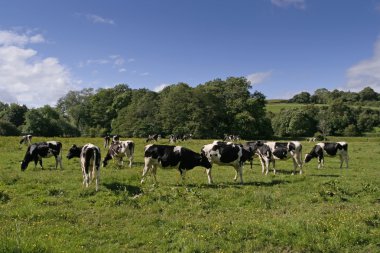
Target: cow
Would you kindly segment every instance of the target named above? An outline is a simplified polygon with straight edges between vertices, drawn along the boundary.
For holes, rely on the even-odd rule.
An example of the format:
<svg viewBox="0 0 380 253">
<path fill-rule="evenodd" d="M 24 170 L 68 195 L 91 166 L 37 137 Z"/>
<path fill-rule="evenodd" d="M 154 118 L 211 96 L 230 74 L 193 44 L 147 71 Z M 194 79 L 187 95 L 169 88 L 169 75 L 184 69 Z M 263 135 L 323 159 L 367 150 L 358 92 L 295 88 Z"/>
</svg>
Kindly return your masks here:
<svg viewBox="0 0 380 253">
<path fill-rule="evenodd" d="M 236 181 L 239 173 L 240 183 L 243 184 L 243 166 L 245 161 L 251 160 L 254 153 L 252 149 L 250 148 L 247 149 L 242 146 L 244 145 L 238 144 L 229 143 L 222 141 L 214 141 L 213 143 L 209 144 L 203 146 L 201 150 L 201 154 L 207 158 L 211 164 L 215 163 L 219 165 L 225 165 L 234 167 L 236 173 L 233 181 Z M 211 168 L 206 170 L 208 177 L 208 183 L 211 184 L 213 183 L 211 172 Z"/>
<path fill-rule="evenodd" d="M 105 157 L 102 163 L 103 167 L 107 167 L 105 166 L 107 165 L 109 160 L 113 159 L 117 159 L 119 161 L 119 165 L 122 166 L 123 164 L 123 157 L 125 156 L 129 158 L 129 166 L 131 169 L 134 156 L 134 149 L 135 145 L 133 141 L 129 140 L 125 141 L 122 141 L 112 142 L 106 156 Z"/>
<path fill-rule="evenodd" d="M 90 177 L 91 180 L 96 179 L 96 191 L 98 191 L 98 187 L 100 179 L 100 171 L 101 153 L 99 147 L 96 146 L 90 143 L 89 143 L 80 148 L 74 144 L 70 149 L 67 155 L 67 158 L 70 159 L 74 157 L 80 158 L 81 167 L 83 176 L 83 184 L 88 188 L 90 181 Z"/>
<path fill-rule="evenodd" d="M 110 144 L 111 136 L 107 134 L 104 138 L 104 148 L 107 148 Z"/>
<path fill-rule="evenodd" d="M 120 135 L 114 135 L 112 138 L 112 142 L 118 142 L 120 139 Z"/>
<path fill-rule="evenodd" d="M 333 157 L 337 155 L 339 156 L 340 160 L 340 168 L 342 168 L 343 162 L 343 160 L 346 164 L 346 168 L 348 169 L 348 144 L 345 142 L 322 142 L 316 144 L 309 153 L 305 155 L 304 163 L 308 163 L 312 158 L 317 158 L 318 160 L 318 169 L 325 166 L 324 165 L 324 157 L 325 155 Z"/>
<path fill-rule="evenodd" d="M 182 146 L 164 145 L 150 144 L 145 146 L 144 159 L 145 165 L 143 171 L 141 182 L 142 184 L 145 180 L 146 175 L 151 169 L 155 184 L 157 182 L 156 177 L 157 166 L 164 168 L 169 168 L 169 167 L 178 169 L 180 173 L 183 183 L 185 180 L 185 175 L 187 170 L 190 170 L 197 166 L 201 166 L 207 169 L 211 169 L 211 165 L 206 157 L 191 150 Z"/>
<path fill-rule="evenodd" d="M 261 141 L 249 141 L 251 142 L 246 142 L 245 146 L 246 146 L 250 147 L 253 152 L 258 156 L 262 167 L 262 174 L 266 173 L 266 175 L 268 174 L 270 165 L 273 159 L 272 156 L 272 152 L 269 146 L 263 142 Z M 251 170 L 252 168 L 252 163 L 253 159 L 250 159 Z"/>
<path fill-rule="evenodd" d="M 159 134 L 152 134 L 154 135 L 149 135 L 147 139 L 146 138 L 146 142 L 151 142 L 149 141 L 157 142 L 161 137 L 161 135 Z"/>
<path fill-rule="evenodd" d="M 40 165 L 43 170 L 42 159 L 43 158 L 48 158 L 52 156 L 56 157 L 55 158 L 56 164 L 55 168 L 57 169 L 58 167 L 58 162 L 59 164 L 61 169 L 63 169 L 62 164 L 61 152 L 62 148 L 62 144 L 61 142 L 54 141 L 50 141 L 46 142 L 42 142 L 31 144 L 28 148 L 25 155 L 23 160 L 21 163 L 21 170 L 23 171 L 27 168 L 29 163 L 33 160 L 36 168 L 38 161 Z"/>
<path fill-rule="evenodd" d="M 292 158 L 293 164 L 294 169 L 292 174 L 296 173 L 297 166 L 300 170 L 299 174 L 303 174 L 302 168 L 303 164 L 302 159 L 302 145 L 300 142 L 296 141 L 290 141 L 288 142 L 265 142 L 265 144 L 269 146 L 271 150 L 272 154 L 273 172 L 276 173 L 275 166 L 275 160 L 287 160 L 291 158 Z"/>
<path fill-rule="evenodd" d="M 21 145 L 24 144 L 28 146 L 31 145 L 31 141 L 33 136 L 29 134 L 27 135 L 22 136 L 20 141 L 19 144 L 20 144 L 19 146 L 21 149 Z"/>
</svg>

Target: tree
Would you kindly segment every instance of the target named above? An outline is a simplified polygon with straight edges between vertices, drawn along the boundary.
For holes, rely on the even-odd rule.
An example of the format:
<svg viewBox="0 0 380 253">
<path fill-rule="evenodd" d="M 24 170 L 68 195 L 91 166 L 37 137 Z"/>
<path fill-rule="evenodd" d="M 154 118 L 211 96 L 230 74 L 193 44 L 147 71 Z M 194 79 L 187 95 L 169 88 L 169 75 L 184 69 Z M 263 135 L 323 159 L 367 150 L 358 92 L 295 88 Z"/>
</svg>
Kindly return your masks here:
<svg viewBox="0 0 380 253">
<path fill-rule="evenodd" d="M 302 92 L 298 94 L 296 94 L 292 99 L 291 98 L 289 102 L 294 103 L 298 103 L 307 104 L 311 102 L 311 97 L 310 93 L 306 92 Z"/>
<path fill-rule="evenodd" d="M 378 101 L 379 99 L 379 94 L 375 92 L 372 88 L 368 87 L 366 87 L 361 91 L 359 92 L 360 100 L 363 101 Z"/>
<path fill-rule="evenodd" d="M 0 120 L 0 136 L 15 136 L 20 135 L 20 131 L 16 126 L 9 122 L 8 121 Z"/>
<path fill-rule="evenodd" d="M 13 103 L 6 108 L 2 118 L 3 120 L 8 121 L 17 127 L 22 125 L 24 123 L 25 119 L 25 114 L 28 110 L 28 109 L 25 105 L 21 105 L 23 106 Z"/>
</svg>

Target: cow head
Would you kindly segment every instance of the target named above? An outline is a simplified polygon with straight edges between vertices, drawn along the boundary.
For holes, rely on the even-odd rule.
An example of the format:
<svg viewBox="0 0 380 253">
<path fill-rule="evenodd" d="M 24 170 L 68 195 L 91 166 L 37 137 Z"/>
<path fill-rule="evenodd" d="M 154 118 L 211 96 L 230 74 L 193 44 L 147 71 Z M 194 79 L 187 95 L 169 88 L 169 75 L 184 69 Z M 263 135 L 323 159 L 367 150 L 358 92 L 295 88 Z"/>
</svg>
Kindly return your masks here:
<svg viewBox="0 0 380 253">
<path fill-rule="evenodd" d="M 74 143 L 70 149 L 66 157 L 69 159 L 73 158 L 74 157 L 80 157 L 81 149 L 83 148 L 76 146 Z"/>
<path fill-rule="evenodd" d="M 25 160 L 24 159 L 21 163 L 21 170 L 24 171 L 28 166 L 29 162 L 28 162 Z"/>
<path fill-rule="evenodd" d="M 306 154 L 305 156 L 304 163 L 307 163 L 314 157 L 310 154 Z"/>
</svg>

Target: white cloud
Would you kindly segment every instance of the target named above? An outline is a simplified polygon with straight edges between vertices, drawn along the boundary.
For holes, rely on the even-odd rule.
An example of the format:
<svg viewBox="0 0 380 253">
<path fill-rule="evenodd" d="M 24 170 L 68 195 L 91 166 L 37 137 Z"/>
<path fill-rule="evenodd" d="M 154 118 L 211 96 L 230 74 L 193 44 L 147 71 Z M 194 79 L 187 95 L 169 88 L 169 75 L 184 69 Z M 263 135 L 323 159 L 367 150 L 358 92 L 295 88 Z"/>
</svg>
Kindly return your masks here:
<svg viewBox="0 0 380 253">
<path fill-rule="evenodd" d="M 121 72 L 125 72 L 128 71 L 124 68 L 121 68 L 117 71 Z"/>
<path fill-rule="evenodd" d="M 249 75 L 246 77 L 249 82 L 250 80 L 251 85 L 253 85 L 258 84 L 263 82 L 267 79 L 272 75 L 272 71 L 267 71 L 269 72 L 261 72 L 253 73 Z"/>
<path fill-rule="evenodd" d="M 10 103 L 15 102 L 21 104 L 25 104 L 29 107 L 39 107 L 47 104 L 54 105 L 60 97 L 64 96 L 68 90 L 72 89 L 72 82 L 69 71 L 65 67 L 59 63 L 58 59 L 51 57 L 44 58 L 38 57 L 38 52 L 31 48 L 27 48 L 28 44 L 33 43 L 40 43 L 45 41 L 42 35 L 38 34 L 32 35 L 25 33 L 18 33 L 11 31 L 0 31 L 0 93 L 1 91 L 0 101 Z"/>
<path fill-rule="evenodd" d="M 169 86 L 169 84 L 162 84 L 158 86 L 156 86 L 153 90 L 153 91 L 158 92 L 162 91 L 165 87 Z"/>
<path fill-rule="evenodd" d="M 346 73 L 347 78 L 346 89 L 353 91 L 359 91 L 366 87 L 370 86 L 372 88 L 377 91 L 380 91 L 380 37 L 375 45 L 374 54 L 372 58 L 364 60 L 349 68 Z"/>
<path fill-rule="evenodd" d="M 271 3 L 276 6 L 278 7 L 285 8 L 291 6 L 292 6 L 298 9 L 304 9 L 306 8 L 306 4 L 305 0 L 271 0 Z"/>
<path fill-rule="evenodd" d="M 90 21 L 94 23 L 98 23 L 105 24 L 113 25 L 115 24 L 114 20 L 105 18 L 98 15 L 92 14 L 85 14 L 85 17 Z"/>
<path fill-rule="evenodd" d="M 151 74 L 148 72 L 144 72 L 139 75 L 141 76 L 149 76 Z"/>
</svg>

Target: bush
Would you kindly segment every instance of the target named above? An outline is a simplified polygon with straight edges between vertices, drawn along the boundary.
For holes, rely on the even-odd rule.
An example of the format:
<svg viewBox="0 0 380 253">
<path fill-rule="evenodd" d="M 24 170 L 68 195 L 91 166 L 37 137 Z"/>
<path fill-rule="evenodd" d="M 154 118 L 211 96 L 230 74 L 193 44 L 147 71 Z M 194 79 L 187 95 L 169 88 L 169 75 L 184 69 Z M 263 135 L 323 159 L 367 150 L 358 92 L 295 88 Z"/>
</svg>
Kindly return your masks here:
<svg viewBox="0 0 380 253">
<path fill-rule="evenodd" d="M 0 121 L 0 135 L 3 136 L 17 136 L 21 134 L 20 130 L 13 124 L 9 122 L 1 120 Z"/>
</svg>

